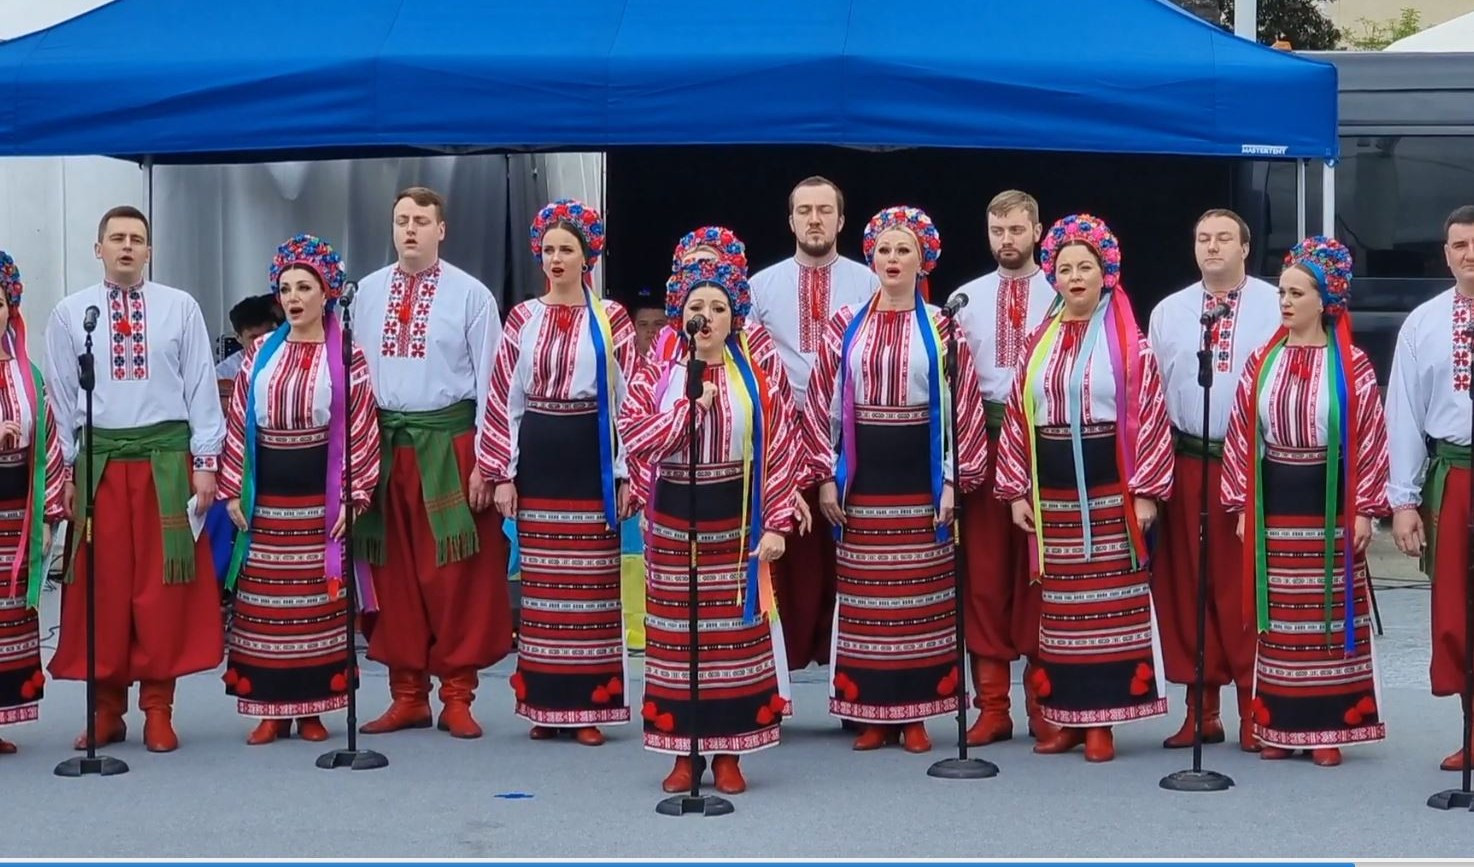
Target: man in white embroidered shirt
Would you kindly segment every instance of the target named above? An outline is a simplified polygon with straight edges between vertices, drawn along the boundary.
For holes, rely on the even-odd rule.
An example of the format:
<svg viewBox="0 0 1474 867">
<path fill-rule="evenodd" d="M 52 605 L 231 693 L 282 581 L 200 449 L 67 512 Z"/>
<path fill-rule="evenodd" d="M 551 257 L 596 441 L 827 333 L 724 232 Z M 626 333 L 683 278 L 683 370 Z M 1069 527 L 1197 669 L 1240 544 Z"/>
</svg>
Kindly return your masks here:
<svg viewBox="0 0 1474 867">
<path fill-rule="evenodd" d="M 1204 212 L 1194 227 L 1194 247 L 1201 280 L 1164 298 L 1151 313 L 1148 338 L 1159 365 L 1176 454 L 1176 488 L 1162 510 L 1158 542 L 1153 564 L 1153 586 L 1161 629 L 1166 679 L 1188 686 L 1187 714 L 1180 730 L 1162 742 L 1165 748 L 1187 748 L 1193 744 L 1195 724 L 1193 694 L 1196 670 L 1201 455 L 1208 452 L 1208 536 L 1210 547 L 1204 662 L 1204 742 L 1217 743 L 1226 739 L 1219 712 L 1221 687 L 1237 685 L 1241 750 L 1252 752 L 1260 749 L 1252 730 L 1250 708 L 1257 638 L 1242 606 L 1241 546 L 1235 531 L 1237 519 L 1219 498 L 1223 443 L 1242 372 L 1251 355 L 1271 339 L 1283 322 L 1276 288 L 1245 273 L 1251 238 L 1246 222 L 1233 211 L 1219 208 Z M 1211 326 L 1213 376 L 1208 430 L 1204 431 L 1198 356 L 1204 337 L 1203 315 L 1217 314 Z"/>
<path fill-rule="evenodd" d="M 497 662 L 512 649 L 511 615 L 507 581 L 508 546 L 491 499 L 491 489 L 476 470 L 473 448 L 477 423 L 483 416 L 492 360 L 501 336 L 501 321 L 495 299 L 483 283 L 438 256 L 446 231 L 444 198 L 426 187 L 401 190 L 393 205 L 393 237 L 399 261 L 360 280 L 354 312 L 357 339 L 368 363 L 378 404 L 383 453 L 380 480 L 373 507 L 357 527 L 355 544 L 372 565 L 379 610 L 370 630 L 368 657 L 389 666 L 391 704 L 384 714 L 360 728 L 367 734 L 430 726 L 429 677 L 438 677 L 443 708 L 437 726 L 457 738 L 478 738 L 483 732 L 470 711 L 480 670 Z"/>
<path fill-rule="evenodd" d="M 790 191 L 788 222 L 796 242 L 794 255 L 755 274 L 750 281 L 751 320 L 762 325 L 776 341 L 787 371 L 795 407 L 801 414 L 815 357 L 823 341 L 829 319 L 842 307 L 868 301 L 879 286 L 879 278 L 863 264 L 839 255 L 836 240 L 844 225 L 844 194 L 834 182 L 815 175 L 801 181 Z M 835 554 L 833 536 L 817 505 L 818 479 L 800 479 L 800 486 L 815 524 L 807 534 L 791 536 L 785 556 L 773 564 L 774 587 L 789 669 L 800 670 L 811 662 L 828 663 L 835 594 Z"/>
<path fill-rule="evenodd" d="M 199 305 L 188 293 L 145 279 L 152 245 L 148 219 L 134 207 L 122 206 L 109 210 L 100 221 L 95 253 L 104 262 L 104 281 L 66 296 L 55 308 L 47 325 L 46 381 L 65 461 L 72 474 L 66 496 L 72 527 L 79 528 L 89 495 L 93 498 L 97 575 L 88 576 L 81 529 L 73 530 L 74 546 L 63 592 L 60 638 L 49 668 L 57 679 L 86 679 L 86 594 L 96 589 L 96 738 L 99 746 L 124 740 L 128 687 L 140 682 L 138 706 L 145 714 L 144 743 L 151 752 L 169 752 L 179 745 L 171 720 L 176 678 L 215 668 L 223 657 L 223 636 L 218 589 L 208 538 L 192 536 L 187 509 L 202 515 L 215 503 L 218 459 L 225 435 L 209 337 Z M 93 337 L 95 364 L 93 467 L 78 458 L 84 443 L 85 395 L 80 386 L 78 358 L 84 351 L 87 310 L 95 305 L 100 312 Z M 85 731 L 73 746 L 86 749 Z"/>
</svg>

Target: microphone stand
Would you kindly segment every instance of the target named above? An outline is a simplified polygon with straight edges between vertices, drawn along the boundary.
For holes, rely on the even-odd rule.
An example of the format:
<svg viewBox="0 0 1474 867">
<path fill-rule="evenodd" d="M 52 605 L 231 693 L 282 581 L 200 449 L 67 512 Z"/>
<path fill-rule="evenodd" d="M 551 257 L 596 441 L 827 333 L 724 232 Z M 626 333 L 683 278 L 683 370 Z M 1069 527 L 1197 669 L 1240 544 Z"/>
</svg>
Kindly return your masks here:
<svg viewBox="0 0 1474 867">
<path fill-rule="evenodd" d="M 346 519 L 343 546 L 343 567 L 346 591 L 345 615 L 347 698 L 347 748 L 331 750 L 317 757 L 316 766 L 323 769 L 349 768 L 353 770 L 378 769 L 388 765 L 388 759 L 376 750 L 358 750 L 356 700 L 359 676 L 356 651 L 355 619 L 358 605 L 357 592 L 357 575 L 353 546 L 355 515 L 352 500 L 353 483 L 351 406 L 345 406 L 344 448 L 344 484 L 343 501 Z M 338 301 L 342 319 L 342 358 L 348 402 L 351 402 L 353 335 L 350 307 L 358 285 L 350 280 Z"/>
<path fill-rule="evenodd" d="M 1208 446 L 1211 410 L 1210 398 L 1213 375 L 1212 363 L 1214 327 L 1220 316 L 1210 312 L 1200 319 L 1203 329 L 1201 347 L 1198 352 L 1198 381 L 1202 391 L 1202 425 L 1200 443 L 1199 553 L 1197 575 L 1195 687 L 1193 701 L 1194 733 L 1191 769 L 1170 773 L 1159 781 L 1160 787 L 1171 791 L 1198 792 L 1227 791 L 1235 782 L 1225 774 L 1202 769 L 1203 718 L 1205 691 L 1205 642 L 1209 560 L 1209 501 L 1210 457 Z"/>
<path fill-rule="evenodd" d="M 83 354 L 79 356 L 79 384 L 85 394 L 84 451 L 85 459 L 82 485 L 84 494 L 83 540 L 86 571 L 85 629 L 86 651 L 86 755 L 63 760 L 53 769 L 56 776 L 77 777 L 92 774 L 107 776 L 128 773 L 129 767 L 122 760 L 97 754 L 96 721 L 97 706 L 96 655 L 96 563 L 93 530 L 95 507 L 95 492 L 92 487 L 92 474 L 94 463 L 94 417 L 95 359 L 93 351 L 93 334 L 96 324 L 96 307 L 89 309 L 84 319 L 85 342 Z M 45 461 L 45 443 L 33 443 L 31 461 Z M 40 520 L 43 516 L 35 515 L 31 520 Z M 34 411 L 41 412 L 43 408 L 37 406 Z M 59 419 L 64 424 L 71 420 Z"/>
<path fill-rule="evenodd" d="M 966 700 L 967 666 L 964 621 L 964 600 L 967 570 L 965 546 L 961 531 L 962 497 L 960 492 L 959 449 L 957 438 L 957 421 L 960 371 L 956 336 L 958 329 L 954 317 L 967 300 L 962 296 L 959 304 L 942 307 L 943 314 L 948 317 L 949 325 L 946 343 L 945 374 L 950 391 L 952 412 L 943 420 L 948 426 L 952 447 L 951 464 L 954 494 L 952 529 L 953 537 L 954 601 L 954 639 L 956 648 L 957 704 L 956 722 L 958 755 L 954 758 L 942 759 L 930 765 L 927 771 L 928 776 L 946 779 L 984 779 L 996 776 L 1000 769 L 990 761 L 969 757 L 966 735 Z"/>
<path fill-rule="evenodd" d="M 1474 733 L 1474 468 L 1467 473 L 1471 505 L 1466 523 L 1466 563 L 1465 586 L 1464 685 L 1461 697 L 1462 713 L 1462 750 L 1464 759 L 1461 770 L 1461 788 L 1442 791 L 1430 796 L 1426 802 L 1429 807 L 1442 810 L 1463 809 L 1474 811 L 1474 792 L 1471 788 L 1471 767 L 1474 763 L 1474 750 L 1469 749 Z M 1474 400 L 1471 400 L 1471 432 L 1474 432 Z M 1474 337 L 1474 326 L 1465 331 Z M 1430 516 L 1436 521 L 1438 516 Z"/>
<path fill-rule="evenodd" d="M 670 816 L 693 814 L 716 816 L 734 813 L 734 805 L 728 800 L 716 795 L 702 795 L 700 789 L 706 763 L 699 750 L 700 720 L 699 689 L 699 629 L 697 486 L 697 401 L 702 395 L 706 362 L 696 358 L 695 329 L 688 323 L 686 387 L 688 403 L 687 428 L 688 518 L 687 533 L 688 555 L 688 615 L 689 709 L 687 725 L 690 732 L 688 755 L 691 767 L 691 787 L 689 793 L 668 797 L 657 803 L 657 813 Z"/>
</svg>

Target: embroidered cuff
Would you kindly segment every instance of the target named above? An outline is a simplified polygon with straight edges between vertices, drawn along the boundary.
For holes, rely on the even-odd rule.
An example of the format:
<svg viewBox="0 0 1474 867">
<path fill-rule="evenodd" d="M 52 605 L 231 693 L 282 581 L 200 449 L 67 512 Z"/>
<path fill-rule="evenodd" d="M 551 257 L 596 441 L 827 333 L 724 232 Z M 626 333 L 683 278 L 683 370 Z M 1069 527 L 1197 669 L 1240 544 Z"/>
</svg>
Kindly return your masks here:
<svg viewBox="0 0 1474 867">
<path fill-rule="evenodd" d="M 1405 511 L 1418 511 L 1420 508 L 1420 504 L 1416 503 L 1406 503 L 1391 507 L 1394 514 Z"/>
<path fill-rule="evenodd" d="M 219 463 L 218 456 L 214 455 L 206 456 L 194 456 L 192 469 L 196 472 L 218 472 L 219 468 Z"/>
</svg>

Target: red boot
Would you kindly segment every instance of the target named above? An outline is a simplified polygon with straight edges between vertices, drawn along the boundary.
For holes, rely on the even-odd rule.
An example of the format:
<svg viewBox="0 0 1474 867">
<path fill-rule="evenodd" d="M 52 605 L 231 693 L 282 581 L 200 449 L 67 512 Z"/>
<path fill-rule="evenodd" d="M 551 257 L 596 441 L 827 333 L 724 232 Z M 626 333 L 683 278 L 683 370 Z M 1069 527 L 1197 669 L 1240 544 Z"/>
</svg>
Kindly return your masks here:
<svg viewBox="0 0 1474 867">
<path fill-rule="evenodd" d="M 739 756 L 727 754 L 718 754 L 713 758 L 712 767 L 715 789 L 724 794 L 739 794 L 746 791 L 747 785 L 739 767 Z"/>
<path fill-rule="evenodd" d="M 1204 744 L 1222 743 L 1227 738 L 1220 718 L 1220 688 L 1210 686 L 1205 689 L 1203 713 L 1202 738 Z M 1195 732 L 1194 711 L 1194 703 L 1197 689 L 1189 686 L 1186 692 L 1187 710 L 1185 719 L 1181 728 L 1174 734 L 1163 741 L 1163 747 L 1169 749 L 1191 748 L 1193 744 Z"/>
<path fill-rule="evenodd" d="M 663 780 L 662 788 L 666 793 L 675 794 L 689 791 L 692 785 L 692 766 L 689 756 L 684 755 L 676 757 L 673 771 Z"/>
<path fill-rule="evenodd" d="M 379 717 L 361 726 L 359 732 L 366 734 L 383 734 L 411 728 L 428 728 L 432 723 L 432 712 L 428 701 L 429 679 L 425 672 L 405 669 L 391 669 L 389 680 L 391 703 L 388 709 Z"/>
<path fill-rule="evenodd" d="M 1112 730 L 1108 725 L 1101 727 L 1093 727 L 1085 730 L 1085 757 L 1087 761 L 1098 763 L 1113 761 L 1115 755 Z"/>
<path fill-rule="evenodd" d="M 900 735 L 903 747 L 909 753 L 922 753 L 929 752 L 932 748 L 932 743 L 925 728 L 925 724 L 921 722 L 914 722 L 902 726 Z"/>
<path fill-rule="evenodd" d="M 17 746 L 13 743 L 0 739 L 0 755 L 8 755 L 17 753 L 18 750 Z"/>
<path fill-rule="evenodd" d="M 96 688 L 96 705 L 94 727 L 98 747 L 125 741 L 127 731 L 124 717 L 127 707 L 127 687 L 106 686 L 99 683 Z M 87 733 L 85 729 L 74 741 L 74 750 L 87 750 Z"/>
<path fill-rule="evenodd" d="M 262 719 L 245 740 L 248 745 L 264 745 L 274 742 L 281 737 L 288 737 L 290 733 L 291 721 L 286 719 Z"/>
<path fill-rule="evenodd" d="M 462 739 L 476 739 L 483 735 L 482 729 L 471 713 L 470 706 L 474 699 L 474 692 L 478 682 L 478 674 L 476 670 L 468 668 L 458 670 L 450 675 L 441 677 L 439 694 L 443 707 L 438 723 L 439 730 L 448 732 L 454 737 Z"/>
<path fill-rule="evenodd" d="M 867 724 L 853 744 L 852 748 L 856 751 L 866 751 L 875 750 L 897 742 L 899 738 L 898 730 L 891 726 L 871 724 Z"/>
<path fill-rule="evenodd" d="M 974 656 L 972 660 L 972 680 L 978 696 L 977 703 L 982 712 L 966 733 L 966 744 L 971 747 L 979 747 L 992 743 L 1011 739 L 1013 734 L 1010 695 L 1010 668 L 1007 662 Z"/>
<path fill-rule="evenodd" d="M 171 679 L 159 681 L 145 681 L 140 684 L 139 709 L 145 712 L 144 743 L 150 752 L 171 752 L 178 748 L 178 738 L 172 726 L 172 708 L 175 692 L 175 681 Z"/>
<path fill-rule="evenodd" d="M 1073 727 L 1057 727 L 1052 736 L 1046 739 L 1040 738 L 1033 748 L 1033 752 L 1044 755 L 1059 754 L 1068 752 L 1085 743 L 1086 737 L 1084 729 Z"/>
<path fill-rule="evenodd" d="M 328 740 L 329 733 L 319 716 L 301 717 L 296 720 L 299 735 L 304 741 L 313 742 L 322 742 Z"/>
</svg>

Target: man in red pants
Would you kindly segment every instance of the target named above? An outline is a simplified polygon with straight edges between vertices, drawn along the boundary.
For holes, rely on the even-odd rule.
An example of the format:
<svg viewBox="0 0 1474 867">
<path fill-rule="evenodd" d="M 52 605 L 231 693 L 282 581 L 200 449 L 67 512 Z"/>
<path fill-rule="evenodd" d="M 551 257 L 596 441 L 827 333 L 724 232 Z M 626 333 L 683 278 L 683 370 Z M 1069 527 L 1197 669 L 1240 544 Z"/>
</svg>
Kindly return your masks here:
<svg viewBox="0 0 1474 867">
<path fill-rule="evenodd" d="M 199 304 L 187 293 L 146 279 L 152 233 L 145 215 L 129 205 L 110 209 L 100 221 L 95 253 L 104 263 L 104 282 L 68 295 L 54 309 L 47 326 L 46 383 L 70 479 L 64 495 L 78 545 L 71 558 L 72 572 L 84 577 L 77 583 L 69 573 L 63 592 L 60 641 L 48 669 L 58 679 L 83 680 L 86 676 L 86 593 L 96 592 L 96 738 L 99 746 L 124 740 L 128 688 L 140 683 L 138 706 L 145 714 L 144 743 L 151 752 L 170 752 L 179 746 L 171 716 L 177 677 L 215 668 L 223 657 L 223 635 L 218 590 L 208 538 L 193 538 L 187 510 L 202 516 L 215 503 L 218 460 L 225 433 L 209 338 Z M 94 449 L 91 469 L 82 456 L 86 398 L 79 385 L 78 356 L 84 352 L 86 318 L 90 307 L 98 308 L 95 333 Z M 93 498 L 92 542 L 96 550 L 97 575 L 87 575 L 83 520 L 88 496 Z M 73 746 L 87 749 L 85 731 Z"/>
<path fill-rule="evenodd" d="M 483 731 L 470 712 L 481 669 L 500 661 L 513 647 L 507 579 L 508 550 L 499 515 L 491 507 L 491 489 L 476 470 L 473 448 L 477 420 L 482 418 L 493 356 L 502 331 L 497 305 L 487 286 L 438 256 L 446 230 L 443 197 L 428 188 L 410 187 L 395 197 L 393 237 L 399 261 L 362 279 L 354 312 L 357 339 L 369 364 L 377 399 L 384 454 L 375 507 L 355 529 L 361 552 L 370 560 L 379 609 L 366 655 L 389 667 L 391 704 L 384 714 L 360 728 L 369 735 L 431 725 L 430 675 L 438 676 L 442 706 L 438 727 L 457 738 L 478 738 Z"/>
<path fill-rule="evenodd" d="M 836 249 L 837 236 L 844 224 L 844 196 L 836 183 L 816 175 L 797 183 L 789 195 L 789 226 L 796 240 L 794 256 L 755 273 L 750 282 L 752 302 L 751 320 L 761 324 L 778 344 L 799 414 L 803 412 L 811 369 L 830 317 L 842 307 L 868 301 L 879 286 L 879 279 L 863 264 L 840 255 Z M 825 664 L 829 660 L 835 593 L 835 550 L 832 530 L 819 512 L 816 484 L 803 493 L 816 525 L 807 534 L 790 537 L 785 555 L 773 564 L 774 587 L 789 671 L 801 670 L 811 663 Z"/>
<path fill-rule="evenodd" d="M 1400 550 L 1411 556 L 1423 556 L 1424 571 L 1432 581 L 1431 619 L 1432 645 L 1430 680 L 1434 696 L 1461 696 L 1465 687 L 1465 643 L 1472 639 L 1465 631 L 1465 607 L 1470 553 L 1466 536 L 1470 507 L 1470 405 L 1474 315 L 1474 204 L 1455 209 L 1445 222 L 1445 256 L 1456 285 L 1415 308 L 1400 329 L 1387 390 L 1390 472 L 1387 496 L 1394 510 L 1392 535 Z M 1474 743 L 1466 743 L 1442 760 L 1442 770 L 1459 771 Z"/>
<path fill-rule="evenodd" d="M 1163 299 L 1151 314 L 1148 339 L 1158 361 L 1176 451 L 1175 490 L 1162 509 L 1152 586 L 1160 620 L 1166 679 L 1188 686 L 1187 714 L 1180 730 L 1162 742 L 1167 749 L 1191 747 L 1194 736 L 1194 687 L 1196 676 L 1198 574 L 1203 446 L 1209 454 L 1208 494 L 1210 558 L 1205 643 L 1203 737 L 1210 744 L 1226 739 L 1220 716 L 1220 689 L 1231 683 L 1237 685 L 1240 719 L 1240 748 L 1257 752 L 1249 712 L 1256 649 L 1251 611 L 1242 610 L 1241 544 L 1236 534 L 1236 516 L 1226 510 L 1219 495 L 1223 441 L 1242 372 L 1251 354 L 1266 343 L 1281 325 L 1281 312 L 1276 288 L 1245 274 L 1250 240 L 1248 225 L 1233 211 L 1212 208 L 1194 226 L 1194 249 L 1202 280 Z M 1198 356 L 1203 340 L 1203 315 L 1220 313 L 1211 326 L 1213 377 L 1208 431 L 1204 431 Z"/>
<path fill-rule="evenodd" d="M 1017 364 L 1034 329 L 1040 324 L 1057 296 L 1035 261 L 1034 254 L 1042 233 L 1037 201 L 1027 193 L 1012 190 L 1000 193 L 988 204 L 986 217 L 990 250 L 999 268 L 958 288 L 970 300 L 958 313 L 984 395 L 992 464 L 982 487 L 964 496 L 962 515 L 964 540 L 968 548 L 968 590 L 964 602 L 964 626 L 976 703 L 982 712 L 966 734 L 970 747 L 1012 738 L 1010 663 L 1021 655 L 1030 660 L 1037 654 L 1040 588 L 1029 581 L 1027 536 L 1012 523 L 1009 505 L 995 498 L 993 488 L 999 430 Z M 1030 733 L 1037 738 L 1048 737 L 1053 729 L 1039 714 L 1031 677 L 1023 677 Z"/>
</svg>

